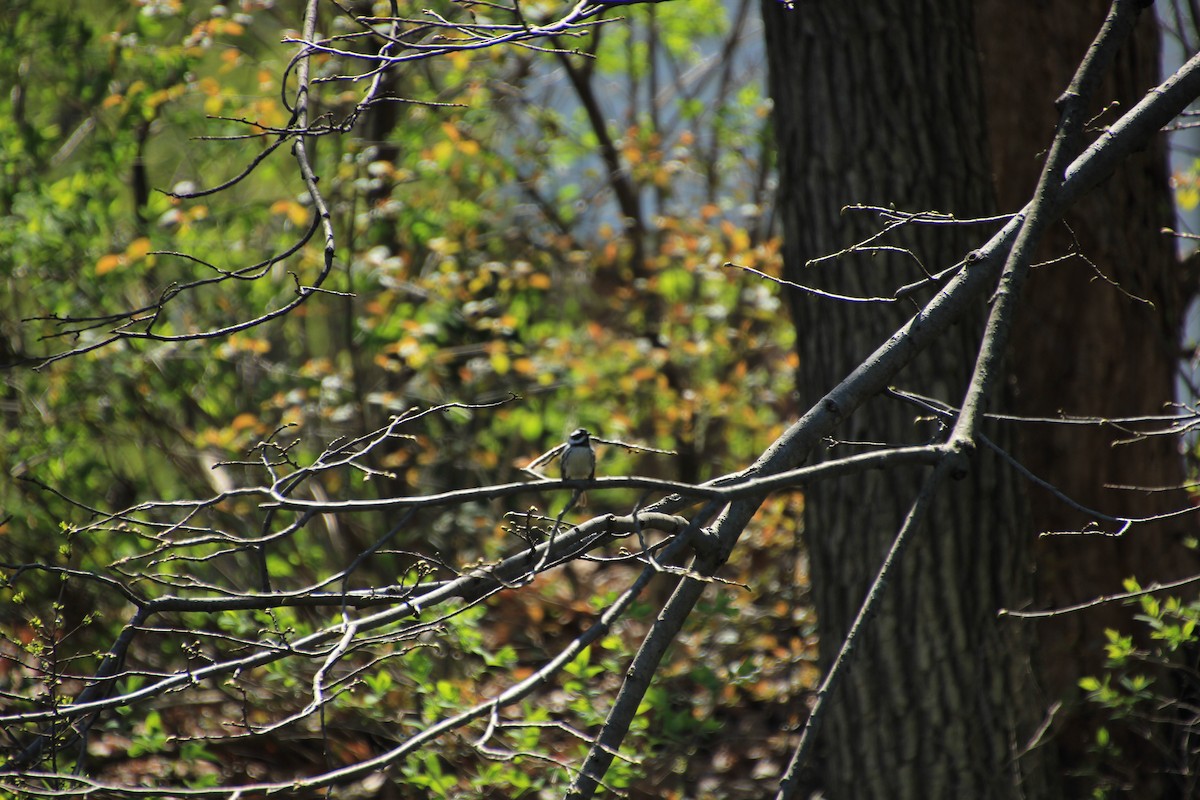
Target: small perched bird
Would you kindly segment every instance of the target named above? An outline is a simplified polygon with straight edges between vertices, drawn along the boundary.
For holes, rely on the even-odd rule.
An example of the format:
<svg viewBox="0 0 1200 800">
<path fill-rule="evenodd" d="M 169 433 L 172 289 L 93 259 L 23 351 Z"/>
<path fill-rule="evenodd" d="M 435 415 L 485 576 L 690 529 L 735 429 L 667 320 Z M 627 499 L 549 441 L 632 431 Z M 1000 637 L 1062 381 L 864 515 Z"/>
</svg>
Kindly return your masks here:
<svg viewBox="0 0 1200 800">
<path fill-rule="evenodd" d="M 570 434 L 560 459 L 561 477 L 566 480 L 586 480 L 594 478 L 596 459 L 589 432 L 583 428 L 578 428 Z M 578 506 L 586 508 L 586 494 L 580 492 L 578 499 Z"/>
</svg>

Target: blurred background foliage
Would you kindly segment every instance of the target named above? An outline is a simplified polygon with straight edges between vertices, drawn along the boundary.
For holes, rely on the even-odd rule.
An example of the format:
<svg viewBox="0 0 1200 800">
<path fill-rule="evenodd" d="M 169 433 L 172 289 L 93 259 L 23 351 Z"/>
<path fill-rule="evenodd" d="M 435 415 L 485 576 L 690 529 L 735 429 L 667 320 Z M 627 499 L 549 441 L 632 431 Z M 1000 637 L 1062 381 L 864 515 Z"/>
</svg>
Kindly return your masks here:
<svg viewBox="0 0 1200 800">
<path fill-rule="evenodd" d="M 0 33 L 0 275 L 3 441 L 0 528 L 6 563 L 64 566 L 111 576 L 144 595 L 215 596 L 255 585 L 245 549 L 213 542 L 165 551 L 161 527 L 117 525 L 76 533 L 99 515 L 152 501 L 199 499 L 270 480 L 255 455 L 265 440 L 285 448 L 292 464 L 308 464 L 336 440 L 368 435 L 408 408 L 512 399 L 497 407 L 423 416 L 363 471 L 326 471 L 299 490 L 316 500 L 384 497 L 519 480 L 521 469 L 579 425 L 602 437 L 677 451 L 673 457 L 601 447 L 599 472 L 701 481 L 745 466 L 792 417 L 793 333 L 775 286 L 726 262 L 779 274 L 779 250 L 767 203 L 772 175 L 757 16 L 739 0 L 622 8 L 591 37 L 554 43 L 562 50 L 490 49 L 412 65 L 390 76 L 389 94 L 409 99 L 372 109 L 352 133 L 310 140 L 339 241 L 335 276 L 291 315 L 226 338 L 184 342 L 125 342 L 47 363 L 52 355 L 99 341 L 111 323 L 67 334 L 64 317 L 98 318 L 153 304 L 182 284 L 262 261 L 294 245 L 310 224 L 310 203 L 286 146 L 271 153 L 248 179 L 218 193 L 182 201 L 166 193 L 213 189 L 242 172 L 272 139 L 245 135 L 288 124 L 283 79 L 298 21 L 290 4 L 251 0 L 225 6 L 162 0 L 76 3 L 16 0 Z M 106 719 L 91 743 L 90 758 L 116 780 L 163 773 L 198 784 L 287 776 L 319 757 L 349 764 L 406 730 L 518 679 L 596 615 L 626 579 L 628 566 L 591 563 L 565 569 L 444 621 L 432 645 L 365 653 L 326 715 L 326 750 L 309 724 L 252 755 L 223 743 L 190 711 L 166 707 Z M 693 622 L 627 745 L 641 764 L 619 762 L 608 780 L 643 797 L 697 796 L 770 782 L 787 758 L 783 731 L 802 718 L 803 691 L 815 678 L 812 624 L 798 534 L 799 496 L 766 503 L 740 555 Z M 0 596 L 0 689 L 65 703 L 132 611 L 118 593 L 72 576 L 8 569 Z M 370 587 L 507 555 L 523 546 L 503 525 L 505 511 L 561 509 L 566 493 L 422 514 L 354 572 L 350 586 Z M 504 733 L 512 750 L 573 762 L 583 747 L 562 728 L 598 725 L 655 604 L 648 603 L 524 715 L 548 723 Z M 176 296 L 154 326 L 164 335 L 209 330 L 280 307 L 322 267 L 319 240 L 250 279 L 222 280 Z M 396 779 L 428 796 L 531 797 L 570 778 L 552 759 L 483 759 L 465 740 L 444 741 L 437 756 L 413 756 Z M 204 635 L 296 637 L 328 622 L 328 612 L 282 609 L 272 613 L 179 614 L 145 637 L 129 668 L 159 673 L 183 668 L 216 644 Z M 273 589 L 302 589 L 349 565 L 396 522 L 369 513 L 315 519 L 268 551 Z M 304 705 L 305 677 L 279 665 L 239 675 L 213 708 L 252 696 L 269 719 Z M 209 510 L 205 524 L 248 539 L 261 533 L 256 501 L 229 496 Z M 317 113 L 339 122 L 358 98 L 336 82 L 317 87 Z M 629 510 L 637 493 L 592 491 L 590 513 Z M 321 30 L 336 33 L 352 22 L 324 5 Z M 342 74 L 346 63 L 314 56 L 316 76 Z M 389 14 L 389 3 L 358 3 L 355 12 Z M 523 3 L 530 19 L 561 8 Z M 164 508 L 147 519 L 176 521 Z"/>
</svg>

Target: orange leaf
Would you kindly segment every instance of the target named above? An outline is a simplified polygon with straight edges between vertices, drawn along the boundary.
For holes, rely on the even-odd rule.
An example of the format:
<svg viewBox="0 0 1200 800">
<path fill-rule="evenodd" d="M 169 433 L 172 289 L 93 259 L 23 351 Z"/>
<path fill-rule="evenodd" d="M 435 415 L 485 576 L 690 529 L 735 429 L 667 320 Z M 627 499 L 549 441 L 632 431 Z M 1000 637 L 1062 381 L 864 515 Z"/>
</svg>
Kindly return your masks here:
<svg viewBox="0 0 1200 800">
<path fill-rule="evenodd" d="M 97 262 L 95 268 L 95 272 L 97 276 L 103 275 L 116 269 L 125 264 L 125 256 L 116 254 L 109 254 L 100 258 Z"/>
<path fill-rule="evenodd" d="M 244 413 L 237 416 L 230 425 L 234 430 L 244 430 L 254 428 L 258 421 L 257 417 L 249 413 Z"/>
<path fill-rule="evenodd" d="M 657 374 L 656 370 L 650 367 L 639 367 L 633 371 L 633 378 L 639 382 L 653 382 Z"/>
<path fill-rule="evenodd" d="M 308 218 L 308 212 L 301 204 L 291 200 L 282 199 L 275 202 L 270 208 L 271 213 L 286 215 L 289 221 L 293 224 L 298 226 L 304 224 Z"/>
</svg>

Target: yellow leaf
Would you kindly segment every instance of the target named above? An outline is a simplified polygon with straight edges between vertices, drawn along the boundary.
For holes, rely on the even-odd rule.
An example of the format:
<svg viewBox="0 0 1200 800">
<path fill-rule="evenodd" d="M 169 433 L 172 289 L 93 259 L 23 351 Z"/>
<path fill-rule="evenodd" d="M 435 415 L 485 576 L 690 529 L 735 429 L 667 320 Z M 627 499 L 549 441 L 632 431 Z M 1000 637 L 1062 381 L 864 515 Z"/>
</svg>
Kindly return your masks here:
<svg viewBox="0 0 1200 800">
<path fill-rule="evenodd" d="M 153 92 L 146 98 L 145 103 L 148 108 L 154 109 L 168 101 L 170 98 L 170 92 L 164 89 Z"/>
<path fill-rule="evenodd" d="M 440 141 L 433 146 L 432 150 L 433 160 L 442 163 L 448 162 L 453 155 L 454 151 L 454 144 L 449 141 Z"/>
<path fill-rule="evenodd" d="M 201 438 L 203 443 L 212 446 L 221 447 L 225 447 L 232 443 L 232 438 L 228 432 L 216 429 L 208 429 L 203 432 Z"/>
<path fill-rule="evenodd" d="M 507 374 L 510 370 L 511 366 L 511 360 L 507 354 L 501 350 L 497 350 L 491 354 L 490 361 L 493 369 L 499 375 Z"/>
<path fill-rule="evenodd" d="M 445 237 L 436 237 L 428 241 L 428 246 L 430 250 L 440 255 L 447 256 L 456 254 L 461 251 L 461 245 L 457 242 Z M 485 284 L 487 279 L 486 276 L 482 276 Z"/>
<path fill-rule="evenodd" d="M 217 96 L 220 92 L 220 83 L 212 77 L 207 76 L 198 81 L 197 86 L 202 93 L 208 96 Z"/>
<path fill-rule="evenodd" d="M 544 273 L 535 273 L 529 277 L 528 282 L 531 288 L 543 290 L 551 288 L 551 280 L 549 276 Z"/>
<path fill-rule="evenodd" d="M 1193 186 L 1177 190 L 1176 195 L 1178 204 L 1182 210 L 1190 212 L 1194 210 L 1200 203 L 1200 190 Z"/>
<path fill-rule="evenodd" d="M 126 257 L 131 261 L 135 261 L 143 259 L 151 251 L 151 241 L 146 237 L 140 237 L 129 244 L 125 252 Z"/>
<path fill-rule="evenodd" d="M 253 114 L 261 125 L 276 127 L 282 126 L 286 121 L 286 117 L 280 105 L 275 99 L 265 98 L 259 100 L 252 104 Z"/>
<path fill-rule="evenodd" d="M 240 337 L 236 336 L 231 338 L 230 343 L 236 350 L 260 354 L 264 354 L 270 351 L 271 347 L 269 340 L 251 337 Z"/>
</svg>

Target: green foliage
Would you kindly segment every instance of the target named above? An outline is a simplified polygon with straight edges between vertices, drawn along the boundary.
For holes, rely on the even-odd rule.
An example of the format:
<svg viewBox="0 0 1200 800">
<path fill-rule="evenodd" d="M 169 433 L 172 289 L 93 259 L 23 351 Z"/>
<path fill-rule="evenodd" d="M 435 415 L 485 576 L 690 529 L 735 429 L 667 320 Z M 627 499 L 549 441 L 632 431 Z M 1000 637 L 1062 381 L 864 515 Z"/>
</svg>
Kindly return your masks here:
<svg viewBox="0 0 1200 800">
<path fill-rule="evenodd" d="M 396 95 L 440 102 L 370 119 L 370 135 L 322 138 L 314 149 L 341 250 L 327 289 L 286 319 L 208 342 L 124 342 L 29 370 L 57 352 L 98 343 L 119 319 L 64 336 L 66 317 L 100 317 L 153 306 L 176 287 L 258 263 L 296 243 L 313 213 L 284 147 L 263 161 L 250 178 L 217 195 L 184 200 L 163 191 L 213 188 L 238 174 L 269 140 L 196 138 L 243 135 L 286 124 L 279 77 L 292 51 L 278 44 L 288 10 L 240 12 L 168 2 L 109 6 L 84 15 L 72 4 L 17 3 L 0 38 L 0 125 L 0 252 L 7 253 L 0 332 L 5 407 L 0 443 L 11 480 L 0 482 L 0 526 L 11 562 L 94 571 L 146 597 L 217 597 L 259 586 L 260 557 L 273 592 L 301 591 L 354 564 L 349 588 L 395 587 L 509 554 L 522 545 L 501 526 L 503 511 L 527 508 L 531 498 L 469 506 L 419 520 L 362 563 L 354 560 L 396 521 L 373 513 L 311 521 L 255 551 L 209 531 L 250 539 L 283 531 L 301 515 L 277 513 L 265 524 L 258 501 L 230 493 L 236 487 L 295 477 L 337 438 L 362 436 L 412 406 L 518 397 L 499 408 L 425 417 L 353 470 L 330 470 L 306 478 L 297 492 L 328 499 L 383 497 L 516 480 L 522 467 L 581 424 L 603 436 L 677 451 L 672 457 L 601 447 L 600 474 L 645 474 L 698 482 L 744 466 L 780 431 L 790 406 L 792 335 L 775 288 L 724 263 L 778 271 L 778 243 L 754 228 L 766 108 L 755 80 L 701 98 L 677 86 L 669 115 L 652 112 L 645 100 L 652 64 L 692 70 L 731 28 L 719 4 L 629 10 L 628 21 L 606 26 L 595 61 L 600 77 L 642 103 L 605 130 L 644 204 L 640 264 L 595 149 L 600 137 L 576 102 L 536 96 L 559 59 L 527 50 L 467 52 L 397 74 Z M 609 603 L 629 574 L 615 567 L 587 585 L 543 584 L 438 618 L 422 638 L 345 656 L 325 711 L 330 730 L 371 724 L 403 731 L 479 702 L 538 665 Z M 719 711 L 745 701 L 768 705 L 814 676 L 788 666 L 813 644 L 788 645 L 794 611 L 763 606 L 794 582 L 796 515 L 784 500 L 771 502 L 748 533 L 756 552 L 730 576 L 753 591 L 721 593 L 705 607 L 662 684 L 650 697 L 607 783 L 628 788 L 647 778 L 647 752 L 669 752 L 674 760 L 717 740 Z M 543 752 L 570 762 L 587 748 L 573 732 L 598 729 L 654 605 L 645 601 L 628 623 L 572 661 L 549 703 L 520 703 L 492 743 L 512 756 L 491 761 L 460 741 L 409 757 L 400 768 L 404 783 L 432 796 L 532 796 L 570 780 Z M 79 675 L 95 669 L 132 613 L 125 599 L 101 583 L 27 570 L 0 589 L 0 643 L 62 703 L 72 695 L 56 682 L 63 662 Z M 282 608 L 163 615 L 137 643 L 130 660 L 156 673 L 200 667 L 252 641 L 283 647 L 330 623 L 331 611 Z M 176 295 L 153 323 L 160 335 L 210 330 L 278 308 L 323 265 L 319 241 L 283 263 Z M 249 728 L 302 710 L 317 668 L 282 661 L 240 673 L 219 686 L 216 717 Z M 209 763 L 218 732 L 164 708 L 115 715 L 101 738 L 130 764 L 163 755 Z M 176 507 L 105 517 L 156 500 L 184 503 L 207 500 L 181 528 Z M 629 508 L 638 492 L 592 492 L 598 510 Z M 330 93 L 317 111 L 339 118 L 349 101 Z M 204 787 L 220 776 L 200 770 L 179 779 Z M 565 497 L 532 500 L 556 511 Z M 288 752 L 273 767 L 288 775 Z"/>
<path fill-rule="evenodd" d="M 1193 729 L 1200 721 L 1195 708 L 1185 698 L 1194 697 L 1200 686 L 1194 667 L 1194 660 L 1200 641 L 1195 625 L 1200 618 L 1200 600 L 1186 601 L 1176 596 L 1161 598 L 1145 592 L 1133 577 L 1125 581 L 1125 591 L 1139 595 L 1128 602 L 1137 606 L 1141 612 L 1133 618 L 1142 625 L 1130 635 L 1111 629 L 1106 630 L 1105 671 L 1097 676 L 1086 676 L 1078 681 L 1088 700 L 1104 710 L 1108 722 L 1097 730 L 1095 745 L 1096 797 L 1110 797 L 1120 783 L 1121 747 L 1113 735 L 1133 736 L 1160 744 L 1166 753 L 1171 751 L 1178 729 Z M 1191 754 L 1186 751 L 1178 751 L 1172 756 L 1181 776 L 1190 774 Z"/>
</svg>

